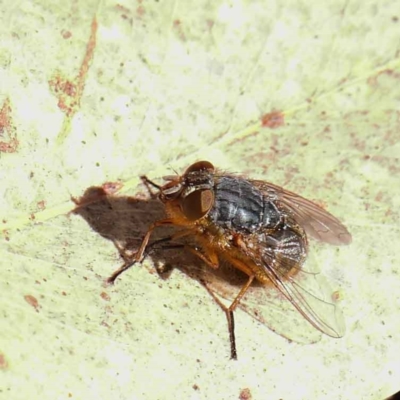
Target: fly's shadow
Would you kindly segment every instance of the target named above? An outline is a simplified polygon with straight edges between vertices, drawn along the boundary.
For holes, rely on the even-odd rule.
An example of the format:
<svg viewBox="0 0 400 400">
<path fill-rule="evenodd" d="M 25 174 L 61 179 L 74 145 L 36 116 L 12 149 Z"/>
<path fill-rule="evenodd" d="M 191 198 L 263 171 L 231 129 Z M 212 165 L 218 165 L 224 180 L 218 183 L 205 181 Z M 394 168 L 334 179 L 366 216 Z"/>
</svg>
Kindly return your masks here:
<svg viewBox="0 0 400 400">
<path fill-rule="evenodd" d="M 74 199 L 76 206 L 73 213 L 81 216 L 89 225 L 91 229 L 112 242 L 121 256 L 121 264 L 137 251 L 150 225 L 155 221 L 165 218 L 164 206 L 160 201 L 157 194 L 146 184 L 148 193 L 142 191 L 133 196 L 124 196 L 111 194 L 103 187 L 91 187 L 86 190 L 83 196 L 78 199 Z M 203 284 L 211 279 L 204 277 L 213 274 L 216 279 L 229 283 L 239 290 L 248 277 L 226 264 L 216 271 L 209 271 L 200 259 L 184 249 L 184 245 L 196 246 L 194 241 L 189 237 L 169 241 L 170 237 L 180 229 L 176 227 L 160 227 L 152 233 L 151 241 L 147 247 L 145 260 L 150 259 L 153 263 L 159 276 L 163 279 L 168 279 L 175 267 L 189 277 L 195 279 Z M 138 267 L 141 263 L 137 263 L 130 268 Z"/>
</svg>

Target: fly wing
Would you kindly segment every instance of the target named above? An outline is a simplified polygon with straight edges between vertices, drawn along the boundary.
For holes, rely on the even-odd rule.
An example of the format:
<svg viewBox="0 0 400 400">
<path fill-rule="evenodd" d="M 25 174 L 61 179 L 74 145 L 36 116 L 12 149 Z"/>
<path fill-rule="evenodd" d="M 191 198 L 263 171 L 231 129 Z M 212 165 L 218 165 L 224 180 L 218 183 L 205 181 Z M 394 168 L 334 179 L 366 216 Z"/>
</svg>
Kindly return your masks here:
<svg viewBox="0 0 400 400">
<path fill-rule="evenodd" d="M 351 243 L 352 239 L 351 235 L 347 229 L 338 219 L 318 205 L 292 192 L 275 185 L 268 182 L 252 180 L 251 182 L 268 196 L 274 200 L 293 216 L 297 223 L 303 227 L 307 233 L 316 239 L 334 245 L 346 245 Z"/>
<path fill-rule="evenodd" d="M 343 336 L 345 329 L 343 317 L 334 300 L 328 282 L 318 273 L 307 271 L 303 268 L 307 253 L 305 237 L 301 235 L 301 229 L 292 224 L 281 230 L 273 233 L 257 234 L 257 246 L 254 239 L 244 239 L 247 248 L 246 252 L 248 257 L 254 261 L 263 271 L 271 283 L 294 307 L 311 325 L 326 335 L 337 338 Z"/>
</svg>

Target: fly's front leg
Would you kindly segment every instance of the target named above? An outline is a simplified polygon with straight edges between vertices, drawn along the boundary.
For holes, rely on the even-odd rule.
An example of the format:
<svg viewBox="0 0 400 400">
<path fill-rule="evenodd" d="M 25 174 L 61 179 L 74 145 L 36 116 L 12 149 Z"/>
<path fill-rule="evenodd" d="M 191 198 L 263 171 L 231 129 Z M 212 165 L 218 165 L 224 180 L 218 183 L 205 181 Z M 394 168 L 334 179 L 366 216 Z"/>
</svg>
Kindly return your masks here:
<svg viewBox="0 0 400 400">
<path fill-rule="evenodd" d="M 169 219 L 163 219 L 165 220 L 160 220 L 153 223 L 148 230 L 138 250 L 135 254 L 134 257 L 134 261 L 137 262 L 141 262 L 143 258 L 143 255 L 149 241 L 151 235 L 154 229 L 161 226 L 171 225 L 174 223 L 173 220 Z"/>
<path fill-rule="evenodd" d="M 151 225 L 143 239 L 141 244 L 137 252 L 133 255 L 131 259 L 126 259 L 123 265 L 117 270 L 107 279 L 107 283 L 112 284 L 118 276 L 128 269 L 137 262 L 141 262 L 143 259 L 145 250 L 148 244 L 151 235 L 154 229 L 161 226 L 170 225 L 174 222 L 170 219 L 165 219 L 161 220 L 155 222 Z"/>
<path fill-rule="evenodd" d="M 113 284 L 117 277 L 123 273 L 125 271 L 135 264 L 135 261 L 133 260 L 131 261 L 125 261 L 123 265 L 120 268 L 113 272 L 113 273 L 110 277 L 106 279 L 106 283 L 111 284 Z"/>
<path fill-rule="evenodd" d="M 155 183 L 149 179 L 145 176 L 142 176 L 140 177 L 150 194 L 152 198 L 156 198 L 161 189 L 161 186 Z M 150 189 L 150 185 L 151 186 L 157 189 L 158 191 L 159 192 L 155 193 Z"/>
</svg>

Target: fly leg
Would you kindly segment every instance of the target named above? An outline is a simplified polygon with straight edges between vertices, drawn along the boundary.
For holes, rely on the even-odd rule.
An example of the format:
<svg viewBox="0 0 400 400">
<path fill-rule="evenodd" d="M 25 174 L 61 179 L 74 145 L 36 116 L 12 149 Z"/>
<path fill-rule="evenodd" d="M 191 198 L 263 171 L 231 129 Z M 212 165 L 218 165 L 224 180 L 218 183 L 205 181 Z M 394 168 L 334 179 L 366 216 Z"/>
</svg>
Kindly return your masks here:
<svg viewBox="0 0 400 400">
<path fill-rule="evenodd" d="M 218 305 L 222 308 L 225 313 L 227 318 L 231 349 L 231 359 L 237 359 L 236 343 L 234 329 L 234 316 L 233 312 L 240 300 L 251 284 L 253 277 L 251 277 L 248 282 L 241 290 L 231 305 L 228 309 L 211 290 L 203 280 L 201 282 L 206 288 Z M 185 244 L 174 244 L 172 243 L 161 247 L 163 250 L 176 249 L 182 249 L 187 250 L 198 257 L 210 267 L 214 269 L 219 267 L 218 255 L 214 252 L 209 252 L 206 256 L 200 251 L 198 249 Z M 173 235 L 156 241 L 147 246 L 145 256 L 152 250 L 155 245 L 176 239 L 187 235 L 191 233 L 190 231 L 181 231 Z M 130 267 L 136 261 L 132 261 L 130 265 L 125 266 L 125 264 L 108 279 L 112 281 L 120 274 Z"/>
<path fill-rule="evenodd" d="M 110 284 L 114 283 L 117 277 L 128 269 L 132 266 L 137 262 L 141 262 L 145 255 L 145 251 L 148 245 L 149 240 L 152 233 L 155 228 L 162 226 L 169 225 L 173 225 L 174 223 L 172 219 L 166 219 L 160 220 L 155 222 L 151 225 L 143 239 L 141 244 L 137 252 L 130 257 L 124 256 L 125 261 L 124 264 L 109 277 L 106 282 Z M 168 240 L 170 238 L 165 238 Z"/>
<path fill-rule="evenodd" d="M 118 276 L 120 275 L 134 265 L 136 261 L 134 260 L 130 260 L 132 261 L 125 261 L 124 263 L 120 268 L 113 272 L 111 276 L 106 279 L 106 283 L 109 284 L 113 284 Z"/>
<path fill-rule="evenodd" d="M 202 283 L 216 302 L 225 313 L 227 319 L 231 350 L 231 359 L 237 359 L 234 318 L 234 312 L 236 308 L 252 283 L 255 277 L 251 270 L 241 261 L 235 258 L 227 257 L 232 265 L 236 268 L 244 272 L 248 275 L 248 279 L 239 292 L 229 307 L 226 306 L 213 292 L 208 286 L 206 282 L 202 279 Z M 183 246 L 197 256 L 209 266 L 215 269 L 219 267 L 219 262 L 217 254 L 208 249 L 207 257 L 197 249 L 189 246 Z"/>
<path fill-rule="evenodd" d="M 124 264 L 109 277 L 106 282 L 112 285 L 116 279 L 116 278 L 132 266 L 137 262 L 142 262 L 143 260 L 149 253 L 153 247 L 158 244 L 174 240 L 191 234 L 191 230 L 183 230 L 179 231 L 172 235 L 149 244 L 148 243 L 152 232 L 156 227 L 166 225 L 172 225 L 175 223 L 170 219 L 166 219 L 158 221 L 151 225 L 144 238 L 138 251 L 132 255 L 124 254 L 124 249 L 118 247 L 118 251 L 119 250 L 124 260 Z M 162 247 L 163 249 L 182 248 L 188 247 L 180 244 L 170 244 L 172 245 Z"/>
<path fill-rule="evenodd" d="M 255 277 L 252 271 L 247 267 L 245 263 L 235 258 L 231 257 L 226 257 L 231 264 L 236 268 L 240 270 L 245 273 L 248 277 L 248 279 L 232 302 L 229 307 L 222 303 L 222 302 L 213 292 L 207 285 L 207 283 L 203 281 L 203 284 L 212 297 L 225 313 L 227 320 L 231 346 L 231 359 L 237 359 L 237 355 L 235 333 L 234 316 L 234 312 L 236 308 L 247 291 L 251 285 Z"/>
<path fill-rule="evenodd" d="M 231 305 L 230 307 L 226 307 L 216 295 L 212 291 L 208 286 L 206 282 L 203 279 L 201 282 L 216 302 L 225 313 L 227 318 L 229 335 L 231 350 L 231 359 L 237 359 L 236 341 L 235 337 L 234 326 L 234 316 L 233 312 L 242 297 L 247 290 L 251 283 L 253 279 L 252 277 L 251 279 L 242 289 Z M 209 266 L 214 269 L 219 268 L 219 262 L 217 254 L 214 252 L 209 251 L 207 255 L 205 255 L 196 248 L 186 245 L 182 245 L 185 249 L 190 251 L 190 252 L 198 257 Z"/>
<path fill-rule="evenodd" d="M 205 287 L 214 300 L 225 313 L 227 319 L 229 336 L 230 343 L 231 349 L 231 359 L 237 359 L 236 341 L 235 337 L 235 333 L 234 316 L 233 311 L 230 310 L 230 307 L 226 307 L 222 302 L 208 286 L 206 282 L 202 281 L 203 286 L 205 286 Z"/>
<path fill-rule="evenodd" d="M 153 192 L 150 187 L 156 188 L 159 191 L 161 190 L 161 186 L 155 183 L 149 179 L 145 176 L 142 176 L 140 177 L 150 194 L 152 198 L 156 198 L 159 192 L 158 192 L 156 193 Z"/>
</svg>

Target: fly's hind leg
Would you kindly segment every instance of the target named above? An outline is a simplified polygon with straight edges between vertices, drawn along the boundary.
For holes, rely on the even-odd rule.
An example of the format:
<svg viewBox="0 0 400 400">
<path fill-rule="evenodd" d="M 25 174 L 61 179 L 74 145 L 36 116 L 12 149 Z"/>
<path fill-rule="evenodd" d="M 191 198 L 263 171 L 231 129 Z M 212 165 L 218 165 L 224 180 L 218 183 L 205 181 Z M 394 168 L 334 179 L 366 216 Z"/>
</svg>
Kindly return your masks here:
<svg viewBox="0 0 400 400">
<path fill-rule="evenodd" d="M 234 258 L 230 258 L 229 261 L 234 267 L 240 270 L 248 275 L 248 279 L 232 302 L 229 307 L 222 303 L 222 302 L 208 286 L 206 282 L 202 282 L 205 287 L 212 297 L 225 313 L 227 320 L 230 339 L 231 349 L 231 359 L 237 359 L 237 355 L 235 333 L 234 316 L 234 312 L 236 308 L 247 291 L 251 285 L 255 277 L 251 271 L 244 263 L 239 260 Z"/>
<path fill-rule="evenodd" d="M 221 308 L 225 313 L 227 318 L 229 335 L 231 350 L 231 359 L 237 359 L 237 355 L 235 335 L 234 328 L 234 316 L 233 312 L 242 297 L 247 290 L 251 283 L 254 278 L 250 278 L 248 283 L 244 286 L 238 295 L 230 306 L 231 307 L 226 307 L 216 295 L 212 291 L 208 286 L 206 282 L 203 279 L 201 282 L 216 302 Z M 207 256 L 200 251 L 196 248 L 186 245 L 182 245 L 185 249 L 190 251 L 190 252 L 198 257 L 209 266 L 214 269 L 217 269 L 219 266 L 219 262 L 218 258 L 217 253 L 208 248 Z"/>
</svg>

